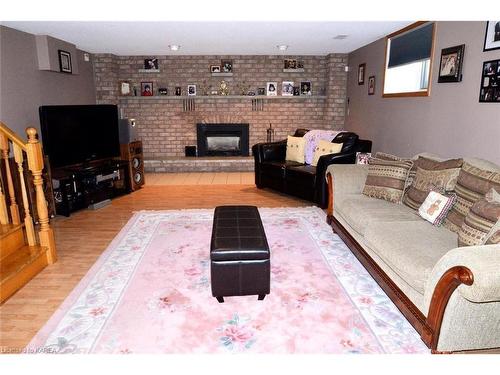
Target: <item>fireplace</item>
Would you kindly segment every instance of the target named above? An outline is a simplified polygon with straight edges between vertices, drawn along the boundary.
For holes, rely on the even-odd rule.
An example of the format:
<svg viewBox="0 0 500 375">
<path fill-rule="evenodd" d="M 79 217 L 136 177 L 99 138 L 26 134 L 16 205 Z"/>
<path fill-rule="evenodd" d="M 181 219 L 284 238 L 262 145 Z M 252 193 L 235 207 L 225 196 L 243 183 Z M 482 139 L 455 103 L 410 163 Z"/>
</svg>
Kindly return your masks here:
<svg viewBox="0 0 500 375">
<path fill-rule="evenodd" d="M 249 124 L 197 124 L 197 144 L 198 156 L 249 156 Z"/>
</svg>

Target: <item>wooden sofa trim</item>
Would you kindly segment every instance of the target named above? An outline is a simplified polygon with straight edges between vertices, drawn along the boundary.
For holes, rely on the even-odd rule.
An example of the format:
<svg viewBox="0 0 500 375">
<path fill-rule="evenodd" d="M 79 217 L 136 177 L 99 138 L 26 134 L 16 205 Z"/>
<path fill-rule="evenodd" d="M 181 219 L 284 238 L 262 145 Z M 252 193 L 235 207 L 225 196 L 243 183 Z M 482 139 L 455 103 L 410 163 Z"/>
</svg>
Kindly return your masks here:
<svg viewBox="0 0 500 375">
<path fill-rule="evenodd" d="M 405 317 L 421 336 L 424 343 L 431 349 L 433 353 L 438 353 L 437 347 L 442 321 L 447 304 L 451 296 L 457 287 L 462 284 L 468 285 L 472 285 L 473 281 L 473 274 L 469 269 L 463 266 L 453 267 L 445 272 L 436 285 L 431 301 L 427 319 L 421 312 L 372 258 L 333 215 L 333 191 L 332 178 L 331 174 L 327 174 L 329 196 L 327 214 L 327 221 L 351 251 L 389 297 Z"/>
</svg>

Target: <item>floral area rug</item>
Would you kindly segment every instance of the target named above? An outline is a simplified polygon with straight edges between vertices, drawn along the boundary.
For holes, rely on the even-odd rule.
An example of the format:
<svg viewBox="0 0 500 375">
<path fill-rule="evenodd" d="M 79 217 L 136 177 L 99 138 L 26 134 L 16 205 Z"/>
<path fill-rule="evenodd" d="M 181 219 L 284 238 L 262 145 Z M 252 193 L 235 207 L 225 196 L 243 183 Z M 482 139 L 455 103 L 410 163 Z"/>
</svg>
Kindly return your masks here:
<svg viewBox="0 0 500 375">
<path fill-rule="evenodd" d="M 222 305 L 211 295 L 209 251 L 213 216 L 213 210 L 143 211 L 135 214 L 76 288 L 32 341 L 28 347 L 45 348 L 45 352 L 70 353 L 322 353 L 429 353 L 415 331 L 345 245 L 326 223 L 325 213 L 318 208 L 259 208 L 271 252 L 271 293 L 261 302 L 254 296 L 227 297 Z"/>
</svg>

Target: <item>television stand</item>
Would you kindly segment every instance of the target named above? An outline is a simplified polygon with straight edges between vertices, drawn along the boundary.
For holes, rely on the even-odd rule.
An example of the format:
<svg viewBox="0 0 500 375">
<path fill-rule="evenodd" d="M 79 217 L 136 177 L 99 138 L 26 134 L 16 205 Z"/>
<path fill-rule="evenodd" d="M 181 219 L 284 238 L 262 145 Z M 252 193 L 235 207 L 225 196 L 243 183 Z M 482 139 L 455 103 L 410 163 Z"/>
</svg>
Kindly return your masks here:
<svg viewBox="0 0 500 375">
<path fill-rule="evenodd" d="M 96 204 L 131 192 L 129 170 L 129 161 L 124 160 L 107 159 L 88 163 L 53 169 L 52 174 L 56 213 L 65 216 L 69 216 L 73 212 Z"/>
</svg>

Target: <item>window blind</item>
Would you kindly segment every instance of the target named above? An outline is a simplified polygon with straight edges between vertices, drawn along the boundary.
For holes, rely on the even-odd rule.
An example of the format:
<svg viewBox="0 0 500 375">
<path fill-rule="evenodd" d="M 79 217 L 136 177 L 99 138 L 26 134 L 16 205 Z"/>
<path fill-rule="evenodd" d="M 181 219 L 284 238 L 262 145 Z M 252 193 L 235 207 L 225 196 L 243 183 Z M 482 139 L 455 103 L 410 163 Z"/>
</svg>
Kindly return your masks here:
<svg viewBox="0 0 500 375">
<path fill-rule="evenodd" d="M 388 68 L 394 67 L 430 58 L 432 45 L 432 39 L 433 23 L 431 23 L 402 35 L 390 39 L 390 50 Z"/>
</svg>

